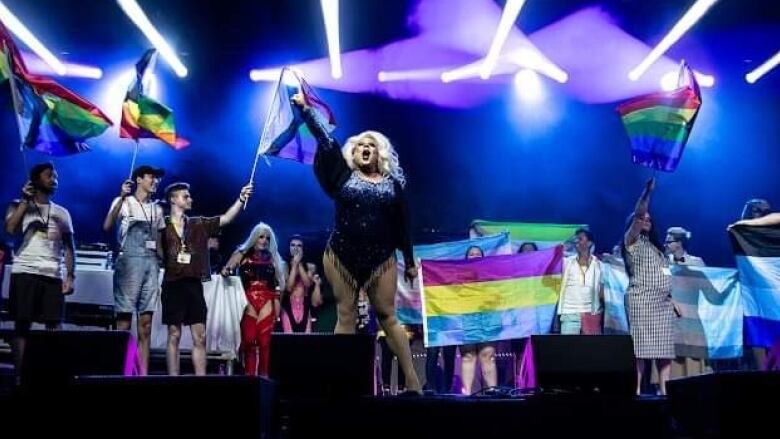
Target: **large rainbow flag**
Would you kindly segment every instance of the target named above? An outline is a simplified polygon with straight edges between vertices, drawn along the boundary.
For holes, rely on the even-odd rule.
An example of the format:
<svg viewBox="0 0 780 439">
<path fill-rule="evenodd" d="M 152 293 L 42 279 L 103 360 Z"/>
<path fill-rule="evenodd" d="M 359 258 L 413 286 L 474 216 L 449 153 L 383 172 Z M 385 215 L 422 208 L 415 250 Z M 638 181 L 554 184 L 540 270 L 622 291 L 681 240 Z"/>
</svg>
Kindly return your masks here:
<svg viewBox="0 0 780 439">
<path fill-rule="evenodd" d="M 291 104 L 291 97 L 297 93 L 301 93 L 314 115 L 328 132 L 335 130 L 336 124 L 334 115 L 330 107 L 319 97 L 315 91 L 305 80 L 300 72 L 290 68 L 283 68 L 267 116 L 257 153 L 259 155 L 268 155 L 293 160 L 307 164 L 313 164 L 317 146 L 317 141 L 309 131 L 303 119 L 300 108 Z"/>
<path fill-rule="evenodd" d="M 144 78 L 148 71 L 153 70 L 158 52 L 154 49 L 148 49 L 136 64 L 136 74 L 128 89 L 125 99 L 122 105 L 122 118 L 120 126 L 120 137 L 136 139 L 147 138 L 157 138 L 178 150 L 190 144 L 187 140 L 177 136 L 174 121 L 172 109 L 148 97 L 144 88 Z"/>
<path fill-rule="evenodd" d="M 640 96 L 618 106 L 617 110 L 620 115 L 631 142 L 632 160 L 636 164 L 668 172 L 674 171 L 680 162 L 683 152 L 702 102 L 699 88 L 693 73 L 687 64 L 682 63 L 681 67 L 679 88 L 673 91 L 653 93 Z"/>
<path fill-rule="evenodd" d="M 513 253 L 507 232 L 500 234 L 461 240 L 414 246 L 414 255 L 418 261 L 422 259 L 431 260 L 459 260 L 464 259 L 468 248 L 474 246 L 481 248 L 485 256 L 505 255 Z M 397 251 L 398 268 L 398 275 L 396 301 L 396 316 L 401 324 L 423 324 L 422 303 L 420 293 L 419 276 L 410 286 L 404 278 L 405 265 L 401 254 Z"/>
<path fill-rule="evenodd" d="M 477 219 L 472 221 L 470 231 L 471 237 L 488 235 L 492 235 L 505 232 L 509 232 L 515 252 L 524 242 L 532 242 L 536 244 L 538 248 L 542 249 L 556 246 L 563 243 L 569 243 L 572 239 L 576 230 L 581 228 L 587 229 L 589 225 L 583 224 L 526 223 L 522 222 L 502 222 L 482 220 Z"/>
<path fill-rule="evenodd" d="M 430 346 L 458 345 L 527 337 L 533 334 L 547 334 L 551 330 L 560 288 L 563 253 L 562 245 L 535 252 L 457 261 L 422 261 L 422 287 L 425 345 Z"/>
<path fill-rule="evenodd" d="M 113 123 L 99 108 L 68 89 L 48 78 L 29 73 L 18 49 L 4 26 L 0 25 L 0 82 L 7 80 L 10 84 L 20 135 L 22 147 L 53 156 L 66 156 L 86 151 L 90 148 L 84 143 L 86 139 L 100 135 Z"/>
</svg>

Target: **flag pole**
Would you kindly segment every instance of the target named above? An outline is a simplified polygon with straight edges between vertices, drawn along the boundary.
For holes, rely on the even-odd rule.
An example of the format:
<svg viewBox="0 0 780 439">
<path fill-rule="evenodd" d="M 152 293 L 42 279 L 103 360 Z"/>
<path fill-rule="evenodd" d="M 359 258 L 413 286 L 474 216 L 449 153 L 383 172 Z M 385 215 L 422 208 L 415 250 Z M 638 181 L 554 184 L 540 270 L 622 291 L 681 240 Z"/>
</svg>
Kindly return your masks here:
<svg viewBox="0 0 780 439">
<path fill-rule="evenodd" d="M 20 137 L 20 152 L 22 155 L 25 174 L 29 173 L 29 166 L 27 160 L 21 122 L 21 113 L 23 110 L 23 103 L 21 102 L 15 78 L 15 72 L 14 65 L 15 63 L 6 43 L 3 41 L 3 48 L 5 56 L 5 60 L 8 64 L 9 76 L 9 80 L 11 91 L 13 105 Z"/>
<path fill-rule="evenodd" d="M 134 144 L 134 150 L 131 162 L 130 171 L 128 178 L 129 180 L 130 178 L 131 180 L 133 171 L 135 168 L 137 157 L 139 151 L 139 147 L 140 139 L 136 138 Z"/>
<path fill-rule="evenodd" d="M 266 135 L 272 118 L 271 111 L 273 104 L 278 98 L 278 93 L 284 74 L 288 67 L 283 67 L 276 85 L 270 107 L 269 108 L 264 123 L 260 141 L 257 150 L 251 172 L 249 183 L 253 185 L 258 162 L 262 153 L 261 149 L 263 148 Z"/>
</svg>

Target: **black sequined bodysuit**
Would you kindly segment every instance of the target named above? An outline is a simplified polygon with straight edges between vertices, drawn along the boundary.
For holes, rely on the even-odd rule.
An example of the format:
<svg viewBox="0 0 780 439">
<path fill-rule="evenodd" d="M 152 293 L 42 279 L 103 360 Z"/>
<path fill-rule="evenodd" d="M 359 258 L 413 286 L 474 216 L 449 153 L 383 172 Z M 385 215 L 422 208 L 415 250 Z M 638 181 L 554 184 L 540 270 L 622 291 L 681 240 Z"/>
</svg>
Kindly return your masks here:
<svg viewBox="0 0 780 439">
<path fill-rule="evenodd" d="M 325 130 L 310 110 L 302 113 L 307 126 L 319 143 L 314 162 L 314 170 L 321 187 L 335 202 L 336 212 L 335 225 L 326 250 L 335 256 L 337 268 L 345 279 L 356 291 L 360 288 L 367 288 L 388 269 L 395 269 L 395 249 L 401 250 L 407 267 L 414 265 L 413 254 L 408 223 L 408 214 L 403 185 L 391 176 L 385 176 L 380 182 L 371 182 L 361 177 L 359 172 L 351 170 L 342 155 L 340 146 Z"/>
</svg>

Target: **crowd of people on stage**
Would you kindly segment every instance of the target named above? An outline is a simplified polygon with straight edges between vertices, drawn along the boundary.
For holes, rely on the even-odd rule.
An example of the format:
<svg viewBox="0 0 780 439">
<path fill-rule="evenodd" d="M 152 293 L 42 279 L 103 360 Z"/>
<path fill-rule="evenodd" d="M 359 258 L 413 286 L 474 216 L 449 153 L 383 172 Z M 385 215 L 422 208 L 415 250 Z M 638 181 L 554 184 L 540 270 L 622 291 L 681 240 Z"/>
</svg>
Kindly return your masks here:
<svg viewBox="0 0 780 439">
<path fill-rule="evenodd" d="M 305 256 L 303 237 L 292 236 L 285 258 L 273 227 L 260 221 L 220 267 L 215 265 L 220 229 L 236 219 L 255 190 L 251 184 L 242 187 L 236 199 L 223 214 L 214 217 L 188 216 L 194 202 L 188 183 L 176 182 L 164 188 L 167 215 L 155 198 L 164 170 L 143 164 L 119 187 L 119 194 L 110 204 L 102 228 L 118 232 L 118 255 L 114 266 L 113 293 L 117 329 L 129 330 L 135 316 L 141 374 L 148 370 L 153 311 L 162 300 L 162 320 L 168 330 L 166 359 L 169 374 L 179 374 L 179 345 L 183 326 L 189 326 L 193 339 L 192 360 L 196 375 L 206 374 L 206 308 L 202 280 L 215 270 L 224 275 L 239 275 L 248 302 L 240 322 L 241 341 L 240 352 L 245 374 L 268 375 L 271 332 L 312 332 L 314 310 L 322 304 L 325 285 L 316 264 Z M 396 318 L 397 249 L 404 258 L 404 281 L 411 282 L 419 275 L 412 248 L 405 192 L 406 180 L 394 148 L 383 134 L 369 130 L 349 138 L 343 148 L 326 130 L 300 94 L 292 99 L 319 145 L 313 168 L 319 184 L 335 205 L 335 225 L 322 258 L 322 270 L 333 293 L 337 314 L 334 333 L 377 332 L 382 350 L 383 391 L 389 393 L 389 366 L 393 357 L 398 358 L 400 386 L 410 393 L 420 393 L 423 387 L 414 369 L 409 342 L 417 331 L 401 326 Z M 11 267 L 9 310 L 15 324 L 13 351 L 18 371 L 32 322 L 42 322 L 51 331 L 62 323 L 65 297 L 72 291 L 76 274 L 74 228 L 67 209 L 51 200 L 58 187 L 57 171 L 50 162 L 32 166 L 19 200 L 13 202 L 5 215 L 5 231 L 22 236 Z M 649 204 L 656 180 L 649 179 L 627 222 L 624 237 L 609 257 L 623 262 L 629 278 L 626 300 L 639 384 L 646 373 L 649 361 L 657 367 L 659 390 L 663 395 L 670 375 L 702 373 L 709 366 L 696 359 L 676 358 L 674 346 L 674 324 L 679 312 L 671 297 L 670 264 L 704 265 L 704 261 L 685 250 L 692 233 L 681 227 L 668 228 L 664 242 L 660 240 Z M 583 228 L 574 234 L 574 252 L 565 258 L 556 320 L 561 334 L 601 335 L 603 323 L 603 297 L 602 262 L 594 254 L 595 236 Z M 478 364 L 485 387 L 497 386 L 496 343 L 460 346 L 462 393 L 470 394 Z M 452 392 L 456 347 L 427 348 L 427 388 L 441 392 Z M 766 200 L 749 200 L 739 223 L 759 226 L 780 224 L 780 214 L 772 213 Z M 442 352 L 444 377 L 438 385 L 433 381 Z M 470 247 L 463 258 L 483 258 L 482 248 Z M 523 342 L 514 340 L 510 347 L 519 359 Z M 533 242 L 521 245 L 520 252 L 537 251 Z"/>
</svg>

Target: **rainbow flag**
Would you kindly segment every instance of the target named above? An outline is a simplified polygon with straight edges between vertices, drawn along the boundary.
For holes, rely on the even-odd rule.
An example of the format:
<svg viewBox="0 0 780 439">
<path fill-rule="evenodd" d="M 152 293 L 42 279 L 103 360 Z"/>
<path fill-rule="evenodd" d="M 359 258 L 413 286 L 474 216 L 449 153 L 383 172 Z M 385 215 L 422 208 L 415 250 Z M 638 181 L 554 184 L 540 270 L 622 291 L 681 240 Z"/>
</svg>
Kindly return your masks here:
<svg viewBox="0 0 780 439">
<path fill-rule="evenodd" d="M 305 81 L 302 75 L 294 69 L 284 68 L 281 72 L 265 124 L 258 149 L 258 155 L 268 155 L 293 160 L 307 164 L 313 164 L 317 146 L 317 141 L 307 128 L 299 108 L 290 102 L 293 95 L 300 92 L 312 110 L 316 118 L 327 132 L 332 132 L 336 126 L 335 118 L 331 109 L 316 93 L 312 87 Z"/>
<path fill-rule="evenodd" d="M 53 156 L 65 156 L 87 151 L 89 147 L 84 143 L 86 139 L 100 135 L 113 123 L 99 108 L 68 89 L 48 78 L 29 73 L 17 48 L 4 26 L 0 23 L 0 48 L 2 52 L 0 66 L 0 80 L 8 80 L 11 86 L 13 101 L 19 129 L 22 147 Z"/>
<path fill-rule="evenodd" d="M 513 254 L 508 233 L 500 234 L 469 239 L 414 246 L 414 254 L 416 259 L 437 260 L 459 260 L 464 259 L 468 248 L 474 246 L 481 248 L 485 256 Z M 419 276 L 410 286 L 404 278 L 405 265 L 401 253 L 397 251 L 397 268 L 398 272 L 397 291 L 395 300 L 396 308 L 396 316 L 401 324 L 422 324 L 422 303 L 420 293 Z"/>
<path fill-rule="evenodd" d="M 425 345 L 430 346 L 458 345 L 527 337 L 533 334 L 545 334 L 551 331 L 560 286 L 563 255 L 562 245 L 535 252 L 457 261 L 422 261 L 422 287 Z"/>
<path fill-rule="evenodd" d="M 147 138 L 157 138 L 178 150 L 189 145 L 188 141 L 176 135 L 173 113 L 171 109 L 147 96 L 144 87 L 143 79 L 148 71 L 153 71 L 158 52 L 154 49 L 148 49 L 136 64 L 136 74 L 128 89 L 125 99 L 122 105 L 122 118 L 120 126 L 120 137 L 136 139 Z"/>
<path fill-rule="evenodd" d="M 632 160 L 636 164 L 668 172 L 674 171 L 680 162 L 683 152 L 702 102 L 699 88 L 693 73 L 687 64 L 682 63 L 680 69 L 681 84 L 675 91 L 653 93 L 640 96 L 622 104 L 617 109 L 630 139 L 632 152 Z"/>
<path fill-rule="evenodd" d="M 563 224 L 543 223 L 501 222 L 481 220 L 478 219 L 471 222 L 470 234 L 472 237 L 490 235 L 506 232 L 510 234 L 514 251 L 517 251 L 522 244 L 526 242 L 533 242 L 541 249 L 553 247 L 563 243 L 567 244 L 571 244 L 576 230 L 581 228 L 588 229 L 588 225 L 584 224 Z"/>
</svg>

